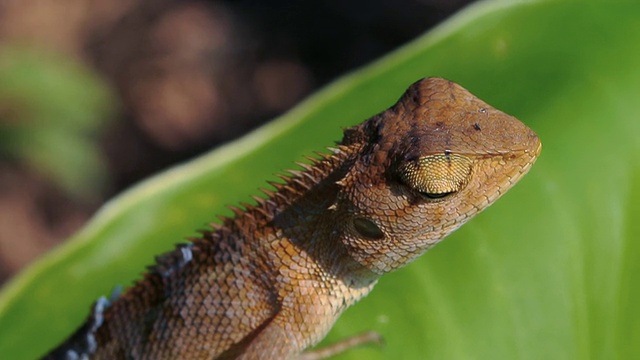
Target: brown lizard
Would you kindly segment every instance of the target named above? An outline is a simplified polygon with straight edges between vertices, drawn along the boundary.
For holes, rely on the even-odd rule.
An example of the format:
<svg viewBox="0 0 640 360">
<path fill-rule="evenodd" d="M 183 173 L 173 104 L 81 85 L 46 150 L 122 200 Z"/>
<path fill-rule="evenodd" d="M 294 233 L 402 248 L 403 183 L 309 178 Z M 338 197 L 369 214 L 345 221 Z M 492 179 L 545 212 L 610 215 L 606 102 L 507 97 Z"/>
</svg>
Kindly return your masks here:
<svg viewBox="0 0 640 360">
<path fill-rule="evenodd" d="M 427 78 L 413 84 L 393 107 L 356 126 L 346 129 L 342 140 L 331 152 L 283 178 L 286 183 L 274 185 L 275 191 L 265 190 L 268 199 L 256 198 L 257 204 L 234 209 L 235 215 L 196 238 L 157 258 L 157 263 L 132 287 L 111 302 L 103 298 L 96 302 L 86 324 L 45 358 L 55 359 L 292 359 L 321 340 L 344 310 L 369 293 L 381 275 L 406 265 L 495 201 L 517 182 L 531 167 L 541 150 L 541 144 L 535 133 L 515 118 L 495 109 L 456 84 L 439 78 Z"/>
</svg>

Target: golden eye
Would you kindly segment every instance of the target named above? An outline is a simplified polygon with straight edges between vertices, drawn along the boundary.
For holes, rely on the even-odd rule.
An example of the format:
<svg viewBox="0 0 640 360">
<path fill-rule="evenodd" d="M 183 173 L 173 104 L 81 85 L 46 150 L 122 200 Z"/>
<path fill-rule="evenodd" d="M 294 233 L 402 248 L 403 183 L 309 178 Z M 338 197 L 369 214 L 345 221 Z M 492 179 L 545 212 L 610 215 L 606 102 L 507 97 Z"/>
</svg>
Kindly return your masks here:
<svg viewBox="0 0 640 360">
<path fill-rule="evenodd" d="M 455 192 L 434 193 L 422 192 L 420 192 L 421 195 L 427 198 L 432 199 L 439 199 L 444 198 L 455 193 Z"/>
<path fill-rule="evenodd" d="M 363 218 L 355 218 L 353 221 L 353 225 L 360 235 L 366 238 L 377 240 L 384 238 L 384 234 L 381 230 L 375 223 L 370 220 Z"/>
<path fill-rule="evenodd" d="M 431 199 L 439 199 L 453 194 L 461 190 L 468 182 L 471 175 L 471 161 L 467 156 L 447 153 L 424 156 L 414 161 L 408 162 L 400 168 L 400 178 L 404 183 L 418 192 L 425 197 Z"/>
</svg>

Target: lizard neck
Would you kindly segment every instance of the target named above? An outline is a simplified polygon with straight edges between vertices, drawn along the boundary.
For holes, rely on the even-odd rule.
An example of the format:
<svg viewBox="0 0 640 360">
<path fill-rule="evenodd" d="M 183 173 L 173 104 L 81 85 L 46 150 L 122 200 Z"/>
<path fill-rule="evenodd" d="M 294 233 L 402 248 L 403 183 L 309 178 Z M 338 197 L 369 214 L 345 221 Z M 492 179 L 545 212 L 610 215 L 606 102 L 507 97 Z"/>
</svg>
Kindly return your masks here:
<svg viewBox="0 0 640 360">
<path fill-rule="evenodd" d="M 361 145 L 352 144 L 348 147 L 344 145 L 332 150 L 333 154 L 323 155 L 311 165 L 302 165 L 305 171 L 291 171 L 292 177 L 282 177 L 287 181 L 283 184 L 271 184 L 276 188 L 275 192 L 265 191 L 269 199 L 257 199 L 257 206 L 249 206 L 232 220 L 233 226 L 247 238 L 271 239 L 271 241 L 255 241 L 263 244 L 266 251 L 271 251 L 279 245 L 297 256 L 304 256 L 318 266 L 322 277 L 328 276 L 346 284 L 352 288 L 371 288 L 379 276 L 353 259 L 348 253 L 341 239 L 342 233 L 342 222 L 340 215 L 330 210 L 337 200 L 341 187 L 336 183 L 343 178 L 355 160 L 356 155 L 361 151 Z M 278 262 L 282 260 L 275 257 L 274 261 Z"/>
</svg>

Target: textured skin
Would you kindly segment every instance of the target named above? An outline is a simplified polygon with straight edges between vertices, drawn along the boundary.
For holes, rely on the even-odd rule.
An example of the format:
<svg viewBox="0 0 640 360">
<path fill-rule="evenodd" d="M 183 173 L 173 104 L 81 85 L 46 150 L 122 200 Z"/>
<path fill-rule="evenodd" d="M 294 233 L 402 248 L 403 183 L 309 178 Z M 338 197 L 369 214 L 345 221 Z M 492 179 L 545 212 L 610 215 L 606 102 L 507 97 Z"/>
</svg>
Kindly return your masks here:
<svg viewBox="0 0 640 360">
<path fill-rule="evenodd" d="M 518 120 L 493 108 L 454 83 L 439 78 L 428 78 L 413 84 L 396 105 L 384 112 L 346 131 L 342 142 L 327 155 L 287 177 L 266 200 L 258 199 L 257 205 L 235 210 L 236 215 L 191 242 L 159 257 L 156 265 L 134 286 L 112 302 L 98 300 L 86 324 L 48 357 L 58 359 L 87 356 L 94 359 L 292 359 L 323 338 L 343 311 L 370 291 L 380 275 L 407 264 L 496 200 L 517 182 L 530 168 L 542 148 L 538 137 Z"/>
</svg>

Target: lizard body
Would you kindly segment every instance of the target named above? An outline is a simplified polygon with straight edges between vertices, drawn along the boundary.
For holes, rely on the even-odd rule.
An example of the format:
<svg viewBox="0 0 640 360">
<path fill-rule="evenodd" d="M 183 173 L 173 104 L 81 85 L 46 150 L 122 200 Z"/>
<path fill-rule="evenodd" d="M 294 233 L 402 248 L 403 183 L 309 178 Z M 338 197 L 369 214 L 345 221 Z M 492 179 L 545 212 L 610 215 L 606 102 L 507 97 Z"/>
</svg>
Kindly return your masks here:
<svg viewBox="0 0 640 360">
<path fill-rule="evenodd" d="M 343 139 L 332 152 L 284 178 L 285 184 L 275 184 L 275 191 L 265 190 L 268 199 L 256 198 L 257 204 L 234 210 L 236 214 L 196 238 L 157 258 L 157 263 L 132 287 L 111 302 L 103 298 L 96 303 L 86 323 L 64 343 L 44 358 L 51 359 L 291 359 L 321 340 L 344 310 L 370 292 L 379 276 L 407 264 L 496 200 L 527 172 L 540 152 L 539 137 L 518 120 L 493 108 L 454 83 L 438 78 L 428 78 L 413 84 L 393 107 L 352 128 L 346 129 Z"/>
</svg>

